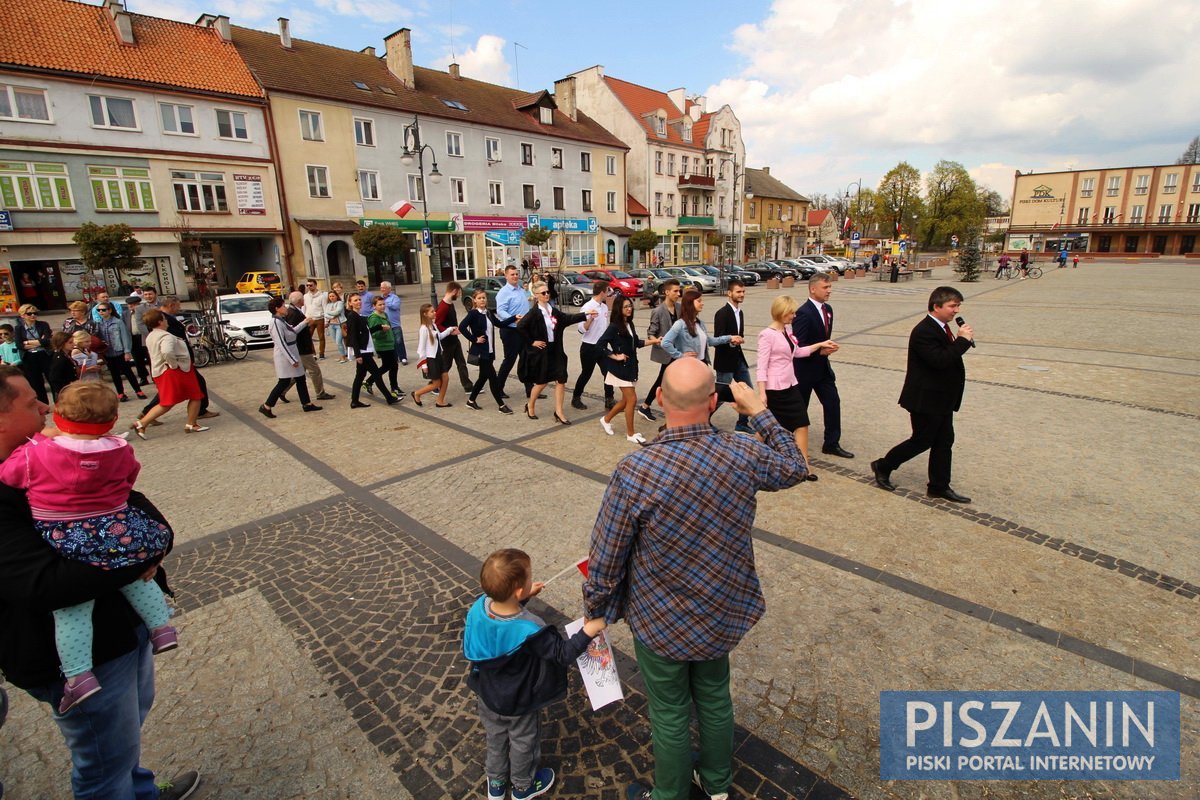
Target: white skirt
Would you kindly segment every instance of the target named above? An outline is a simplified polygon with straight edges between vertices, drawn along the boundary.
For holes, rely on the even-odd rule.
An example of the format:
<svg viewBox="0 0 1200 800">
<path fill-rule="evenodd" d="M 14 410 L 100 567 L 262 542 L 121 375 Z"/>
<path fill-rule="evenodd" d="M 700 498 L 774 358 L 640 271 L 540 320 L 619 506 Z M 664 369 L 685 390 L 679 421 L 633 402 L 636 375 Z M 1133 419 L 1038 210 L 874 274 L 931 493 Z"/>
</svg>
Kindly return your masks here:
<svg viewBox="0 0 1200 800">
<path fill-rule="evenodd" d="M 625 387 L 635 387 L 635 383 L 618 378 L 610 371 L 605 376 L 604 383 L 609 386 L 620 388 Z"/>
</svg>

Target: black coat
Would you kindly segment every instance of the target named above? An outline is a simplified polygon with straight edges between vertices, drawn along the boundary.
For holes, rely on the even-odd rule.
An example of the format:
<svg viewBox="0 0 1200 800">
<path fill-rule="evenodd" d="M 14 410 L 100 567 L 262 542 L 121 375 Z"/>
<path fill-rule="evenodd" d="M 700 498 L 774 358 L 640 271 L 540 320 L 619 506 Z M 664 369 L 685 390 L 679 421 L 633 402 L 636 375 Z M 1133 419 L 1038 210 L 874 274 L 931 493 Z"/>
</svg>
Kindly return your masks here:
<svg viewBox="0 0 1200 800">
<path fill-rule="evenodd" d="M 970 348 L 970 340 L 960 337 L 951 343 L 942 327 L 927 314 L 913 329 L 909 337 L 906 375 L 898 403 L 911 413 L 928 414 L 950 413 L 959 410 L 965 386 L 965 368 L 961 357 Z"/>
<path fill-rule="evenodd" d="M 512 653 L 484 661 L 472 662 L 466 683 L 494 713 L 506 716 L 521 716 L 541 708 L 565 696 L 568 684 L 567 667 L 586 651 L 591 639 L 581 630 L 565 640 L 553 626 L 546 626 L 530 637 Z"/>
<path fill-rule="evenodd" d="M 747 363 L 744 354 L 740 345 L 727 344 L 714 346 L 713 368 L 717 373 L 733 372 L 740 366 Z M 744 336 L 745 310 L 740 315 L 741 324 L 738 323 L 739 316 L 734 314 L 732 307 L 727 303 L 715 312 L 713 335 L 716 337 L 728 335 Z"/>
<path fill-rule="evenodd" d="M 458 325 L 460 334 L 466 338 L 469 344 L 468 352 L 478 357 L 482 360 L 494 360 L 498 351 L 498 338 L 497 333 L 501 326 L 500 322 L 493 311 L 489 310 L 485 312 L 472 308 L 467 313 L 462 322 Z M 487 331 L 486 319 L 491 319 L 493 328 L 490 349 L 488 342 L 480 343 L 475 340 L 486 335 Z"/>
<path fill-rule="evenodd" d="M 828 340 L 832 335 L 833 308 L 826 304 L 830 311 L 830 332 L 826 333 L 824 320 L 821 313 L 812 302 L 806 300 L 798 310 L 792 323 L 792 331 L 799 346 L 807 346 Z M 833 377 L 833 370 L 828 356 L 815 351 L 806 358 L 793 359 L 793 366 L 799 385 L 803 388 L 811 388 L 822 381 Z"/>
<path fill-rule="evenodd" d="M 347 308 L 345 312 L 347 328 L 347 333 L 345 343 L 355 351 L 356 356 L 360 356 L 367 348 L 370 341 L 371 335 L 366 317 Z"/>
<path fill-rule="evenodd" d="M 636 332 L 625 326 L 616 327 L 610 324 L 595 344 L 607 360 L 606 365 L 608 369 L 616 378 L 636 383 L 638 376 L 637 349 L 645 345 L 644 341 L 637 336 Z M 616 354 L 623 354 L 628 357 L 624 360 L 614 360 L 608 357 Z"/>
<path fill-rule="evenodd" d="M 555 321 L 555 338 L 550 342 L 545 318 L 539 305 L 534 305 L 517 324 L 517 328 L 525 338 L 525 348 L 518 370 L 521 380 L 536 384 L 566 381 L 567 359 L 564 351 L 563 342 L 568 326 L 582 322 L 587 318 L 583 313 L 568 314 L 557 308 L 552 309 L 551 314 Z M 533 347 L 535 341 L 548 341 L 546 348 Z"/>
</svg>

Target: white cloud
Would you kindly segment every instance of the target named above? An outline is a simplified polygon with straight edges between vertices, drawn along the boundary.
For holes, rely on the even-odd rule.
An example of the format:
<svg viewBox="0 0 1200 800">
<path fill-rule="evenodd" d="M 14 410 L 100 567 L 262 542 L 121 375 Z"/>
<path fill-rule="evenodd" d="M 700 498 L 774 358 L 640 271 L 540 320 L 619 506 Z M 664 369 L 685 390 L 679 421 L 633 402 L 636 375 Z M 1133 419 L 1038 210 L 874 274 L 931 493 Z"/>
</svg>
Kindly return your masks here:
<svg viewBox="0 0 1200 800">
<path fill-rule="evenodd" d="M 511 85 L 511 68 L 504 54 L 506 42 L 503 38 L 490 34 L 484 34 L 479 37 L 474 45 L 457 54 L 447 52 L 430 64 L 432 68 L 444 70 L 453 60 L 459 64 L 462 76 L 505 86 Z"/>
<path fill-rule="evenodd" d="M 314 6 L 333 12 L 338 18 L 350 20 L 368 20 L 375 24 L 384 25 L 408 22 L 415 17 L 413 7 L 409 4 L 388 0 L 314 0 Z"/>
<path fill-rule="evenodd" d="M 1200 83 L 1186 76 L 1200 74 L 1200 51 L 1178 43 L 1196 41 L 1200 16 L 1185 4 L 1156 6 L 1153 13 L 1134 0 L 1044 2 L 1040 0 L 830 0 L 816 5 L 798 0 L 775 0 L 765 20 L 735 29 L 730 47 L 745 63 L 740 73 L 707 89 L 711 109 L 728 102 L 741 120 L 751 165 L 765 164 L 800 191 L 837 191 L 861 176 L 865 185 L 875 185 L 885 171 L 903 159 L 926 171 L 940 158 L 958 161 L 1003 195 L 1011 191 L 1013 170 L 1171 162 L 1200 128 Z M 816 166 L 827 170 L 815 175 L 790 171 Z"/>
</svg>

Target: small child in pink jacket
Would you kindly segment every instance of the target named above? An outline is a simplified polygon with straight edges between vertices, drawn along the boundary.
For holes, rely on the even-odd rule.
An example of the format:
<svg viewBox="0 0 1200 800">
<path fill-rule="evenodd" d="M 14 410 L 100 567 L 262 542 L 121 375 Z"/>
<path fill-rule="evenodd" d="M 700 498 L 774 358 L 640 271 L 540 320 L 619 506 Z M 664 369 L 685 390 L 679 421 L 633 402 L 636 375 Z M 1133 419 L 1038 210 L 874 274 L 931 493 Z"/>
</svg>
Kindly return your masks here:
<svg viewBox="0 0 1200 800">
<path fill-rule="evenodd" d="M 59 434 L 47 437 L 39 432 L 0 465 L 0 483 L 26 490 L 34 521 L 44 540 L 64 557 L 103 569 L 116 569 L 142 562 L 151 565 L 165 554 L 174 536 L 170 529 L 127 501 L 141 467 L 125 439 L 108 434 L 117 418 L 119 401 L 113 389 L 101 383 L 78 382 L 68 385 L 57 397 L 53 418 Z M 78 605 L 54 611 L 56 645 L 66 680 L 58 712 L 63 713 L 102 689 L 92 670 L 93 600 Z M 150 640 L 155 654 L 178 647 L 176 630 L 167 624 L 171 614 L 162 592 L 154 581 L 138 579 L 120 589 L 123 595 L 150 630 Z"/>
</svg>

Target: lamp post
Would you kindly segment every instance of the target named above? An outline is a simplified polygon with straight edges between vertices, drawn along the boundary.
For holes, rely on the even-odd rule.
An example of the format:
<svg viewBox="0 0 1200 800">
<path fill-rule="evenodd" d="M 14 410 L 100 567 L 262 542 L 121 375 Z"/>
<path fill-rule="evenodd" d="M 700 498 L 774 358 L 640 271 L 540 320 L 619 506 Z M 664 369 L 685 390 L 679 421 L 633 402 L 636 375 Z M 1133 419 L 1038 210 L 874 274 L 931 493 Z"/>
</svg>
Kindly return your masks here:
<svg viewBox="0 0 1200 800">
<path fill-rule="evenodd" d="M 732 191 L 731 207 L 733 214 L 733 233 L 735 241 L 735 254 L 739 262 L 744 255 L 744 243 L 742 239 L 743 226 L 741 222 L 741 213 L 737 185 L 739 181 L 743 181 L 743 191 L 744 189 L 745 167 L 739 173 L 736 155 L 731 158 L 721 157 L 718 166 L 718 171 L 722 176 L 723 182 L 723 167 L 727 162 L 733 165 L 733 178 L 730 184 Z M 721 267 L 721 287 L 724 291 L 728 285 L 728 265 L 723 261 Z M 744 193 L 748 199 L 754 197 L 750 192 Z"/>
<path fill-rule="evenodd" d="M 430 292 L 431 304 L 436 306 L 438 302 L 433 265 L 432 235 L 429 227 L 427 195 L 425 180 L 424 151 L 429 151 L 432 163 L 432 168 L 429 174 L 430 182 L 435 185 L 440 184 L 442 176 L 438 169 L 434 150 L 430 145 L 421 143 L 418 117 L 414 115 L 413 122 L 404 127 L 404 138 L 405 146 L 400 159 L 403 165 L 411 166 L 415 158 L 418 164 L 421 184 L 421 196 L 423 220 L 423 228 L 421 236 L 421 248 L 418 252 L 424 252 L 426 246 L 425 237 L 429 237 L 430 247 L 428 259 L 430 278 Z"/>
<path fill-rule="evenodd" d="M 847 213 L 853 223 L 857 223 L 857 217 L 860 209 L 861 191 L 861 179 L 847 185 L 844 195 L 847 205 Z M 855 214 L 849 215 L 849 209 L 850 187 L 856 187 L 855 202 Z M 852 248 L 852 263 L 856 262 L 857 248 Z"/>
</svg>

